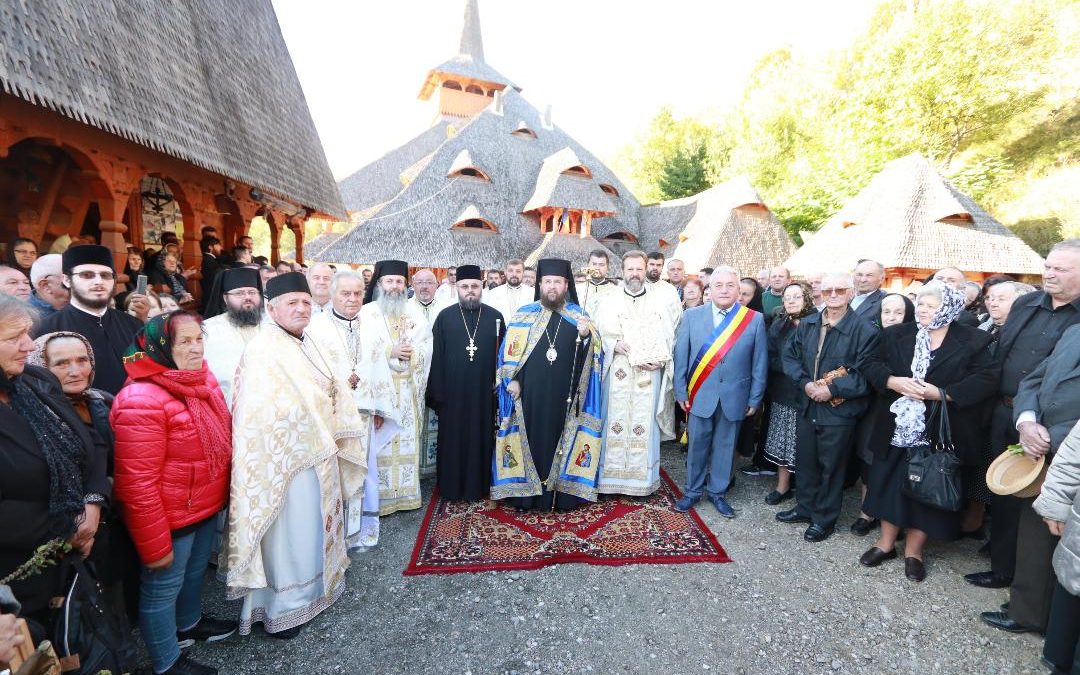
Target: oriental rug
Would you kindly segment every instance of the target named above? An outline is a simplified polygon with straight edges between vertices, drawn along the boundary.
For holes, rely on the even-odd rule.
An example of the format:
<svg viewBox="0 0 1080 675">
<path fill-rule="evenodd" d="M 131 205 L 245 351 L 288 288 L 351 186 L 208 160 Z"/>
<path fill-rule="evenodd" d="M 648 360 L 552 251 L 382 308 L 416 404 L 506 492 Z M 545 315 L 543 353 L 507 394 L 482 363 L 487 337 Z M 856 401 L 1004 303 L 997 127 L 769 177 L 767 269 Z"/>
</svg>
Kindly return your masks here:
<svg viewBox="0 0 1080 675">
<path fill-rule="evenodd" d="M 435 491 L 426 512 L 405 575 L 439 574 L 535 569 L 560 563 L 582 563 L 599 565 L 713 563 L 732 562 L 716 538 L 695 511 L 680 513 L 673 508 L 681 494 L 663 470 L 660 490 L 648 498 L 603 496 L 599 502 L 583 504 L 572 511 L 560 513 L 538 512 L 519 513 L 511 507 L 497 505 L 489 510 L 487 502 L 445 502 Z"/>
</svg>

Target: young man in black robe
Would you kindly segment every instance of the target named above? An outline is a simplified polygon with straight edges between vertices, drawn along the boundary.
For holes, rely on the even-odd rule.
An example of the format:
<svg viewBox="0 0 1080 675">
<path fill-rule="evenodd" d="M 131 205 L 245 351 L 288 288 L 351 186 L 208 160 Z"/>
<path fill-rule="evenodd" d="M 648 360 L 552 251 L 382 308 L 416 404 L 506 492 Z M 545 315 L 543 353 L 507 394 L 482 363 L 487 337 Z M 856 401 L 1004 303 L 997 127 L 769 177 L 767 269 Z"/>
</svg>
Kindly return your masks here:
<svg viewBox="0 0 1080 675">
<path fill-rule="evenodd" d="M 94 387 L 115 395 L 122 387 L 127 378 L 123 363 L 123 355 L 142 326 L 149 310 L 149 303 L 146 295 L 130 294 L 130 306 L 143 320 L 109 307 L 116 285 L 113 254 L 107 247 L 96 245 L 85 245 L 67 249 L 62 256 L 64 278 L 63 282 L 71 291 L 70 303 L 63 309 L 41 321 L 35 332 L 35 337 L 55 331 L 71 331 L 85 336 L 92 345 L 96 360 Z"/>
<path fill-rule="evenodd" d="M 503 348 L 502 386 L 516 408 L 511 415 L 507 399 L 499 399 L 504 420 L 496 441 L 496 459 L 492 498 L 504 500 L 519 509 L 569 510 L 583 499 L 595 501 L 600 442 L 599 409 L 599 337 L 578 304 L 570 263 L 564 260 L 548 259 L 539 261 L 535 303 L 521 307 L 510 320 Z M 529 453 L 525 453 L 515 430 L 524 429 Z M 587 430 L 563 435 L 568 427 Z M 524 472 L 516 471 L 520 457 Z M 594 396 L 588 395 L 595 386 Z"/>
<path fill-rule="evenodd" d="M 494 384 L 497 370 L 498 348 L 505 329 L 505 320 L 500 312 L 480 301 L 483 285 L 482 270 L 474 264 L 458 267 L 456 287 L 458 302 L 443 309 L 433 322 L 433 351 L 426 395 L 428 405 L 439 415 L 437 479 L 440 495 L 450 501 L 473 501 L 487 497 L 491 480 L 491 465 L 496 419 Z"/>
</svg>

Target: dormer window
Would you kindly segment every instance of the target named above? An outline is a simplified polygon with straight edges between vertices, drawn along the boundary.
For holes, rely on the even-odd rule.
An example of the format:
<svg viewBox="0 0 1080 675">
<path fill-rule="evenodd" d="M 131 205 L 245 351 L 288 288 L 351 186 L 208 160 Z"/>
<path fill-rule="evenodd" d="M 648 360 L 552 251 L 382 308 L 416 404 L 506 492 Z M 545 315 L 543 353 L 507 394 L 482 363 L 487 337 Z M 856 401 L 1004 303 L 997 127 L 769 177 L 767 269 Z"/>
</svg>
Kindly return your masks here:
<svg viewBox="0 0 1080 675">
<path fill-rule="evenodd" d="M 603 238 L 606 240 L 620 241 L 636 243 L 638 239 L 629 233 L 615 231 Z"/>
<path fill-rule="evenodd" d="M 591 178 L 592 175 L 588 168 L 582 165 L 576 165 L 568 168 L 561 172 L 563 175 L 574 176 L 585 178 Z"/>
<path fill-rule="evenodd" d="M 467 149 L 463 149 L 457 154 L 446 175 L 450 178 L 467 177 L 479 180 L 485 182 L 491 182 L 490 177 L 481 169 L 477 167 L 470 153 Z"/>
<path fill-rule="evenodd" d="M 470 85 L 466 87 L 465 92 L 473 94 L 484 95 L 484 90 L 480 87 L 476 85 Z"/>
<path fill-rule="evenodd" d="M 524 121 L 521 121 L 515 130 L 511 132 L 512 135 L 524 138 L 532 139 L 536 139 L 537 135 L 533 130 L 528 127 Z"/>
<path fill-rule="evenodd" d="M 455 223 L 452 227 L 455 229 L 465 229 L 487 231 L 498 233 L 498 229 L 492 222 L 479 218 L 471 218 Z"/>
<path fill-rule="evenodd" d="M 957 213 L 945 217 L 938 220 L 939 223 L 964 227 L 972 227 L 974 223 L 971 215 L 967 213 Z"/>
<path fill-rule="evenodd" d="M 448 176 L 452 178 L 461 177 L 468 177 L 478 179 L 485 182 L 491 182 L 491 178 L 482 171 L 474 167 L 466 167 L 453 172 Z"/>
<path fill-rule="evenodd" d="M 618 191 L 613 185 L 607 184 L 600 184 L 600 189 L 611 197 L 616 198 L 620 196 Z"/>
<path fill-rule="evenodd" d="M 448 89 L 452 90 L 461 91 L 462 87 L 460 83 L 452 80 L 447 80 L 442 83 L 442 87 Z"/>
</svg>

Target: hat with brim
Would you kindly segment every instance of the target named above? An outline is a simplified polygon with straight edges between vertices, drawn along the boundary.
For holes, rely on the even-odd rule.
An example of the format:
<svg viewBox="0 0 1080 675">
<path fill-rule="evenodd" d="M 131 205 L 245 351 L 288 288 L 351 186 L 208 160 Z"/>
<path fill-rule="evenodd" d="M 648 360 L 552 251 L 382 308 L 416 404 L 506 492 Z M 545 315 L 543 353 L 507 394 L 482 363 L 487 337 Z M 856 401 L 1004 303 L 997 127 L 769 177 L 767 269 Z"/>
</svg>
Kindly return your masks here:
<svg viewBox="0 0 1080 675">
<path fill-rule="evenodd" d="M 1040 493 L 1048 466 L 1043 455 L 1034 460 L 1024 454 L 1006 450 L 993 461 L 986 472 L 986 484 L 993 494 L 1023 498 L 1034 497 Z"/>
</svg>

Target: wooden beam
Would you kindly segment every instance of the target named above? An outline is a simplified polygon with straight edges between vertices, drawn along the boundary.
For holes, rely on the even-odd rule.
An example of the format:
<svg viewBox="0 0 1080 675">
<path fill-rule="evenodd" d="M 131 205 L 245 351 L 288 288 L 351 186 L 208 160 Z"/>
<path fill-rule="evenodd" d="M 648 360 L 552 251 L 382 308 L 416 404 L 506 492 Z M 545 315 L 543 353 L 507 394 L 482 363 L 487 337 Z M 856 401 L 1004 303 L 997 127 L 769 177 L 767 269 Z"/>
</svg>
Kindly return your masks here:
<svg viewBox="0 0 1080 675">
<path fill-rule="evenodd" d="M 38 209 L 38 220 L 33 225 L 33 231 L 26 236 L 36 241 L 41 241 L 47 225 L 50 221 L 52 213 L 55 207 L 57 198 L 66 176 L 70 161 L 69 157 L 66 153 L 62 153 L 59 158 L 57 167 L 50 179 Z"/>
</svg>

